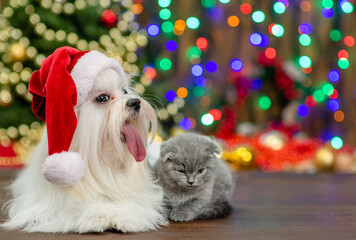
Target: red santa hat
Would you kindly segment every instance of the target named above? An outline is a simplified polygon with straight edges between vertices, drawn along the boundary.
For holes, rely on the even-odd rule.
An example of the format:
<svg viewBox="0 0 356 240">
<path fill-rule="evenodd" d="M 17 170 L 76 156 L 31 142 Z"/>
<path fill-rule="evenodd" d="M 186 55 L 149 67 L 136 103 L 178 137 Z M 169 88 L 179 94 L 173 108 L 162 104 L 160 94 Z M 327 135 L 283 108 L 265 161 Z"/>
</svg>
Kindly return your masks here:
<svg viewBox="0 0 356 240">
<path fill-rule="evenodd" d="M 84 175 L 85 163 L 79 154 L 75 152 L 68 152 L 77 124 L 77 120 L 74 109 L 75 106 L 80 106 L 86 99 L 93 86 L 95 80 L 101 72 L 109 68 L 113 69 L 118 73 L 120 77 L 125 78 L 124 72 L 120 64 L 116 61 L 97 51 L 82 51 L 69 47 L 63 47 L 57 49 L 54 53 L 45 59 L 42 63 L 41 68 L 32 74 L 29 85 L 29 92 L 33 95 L 32 108 L 35 115 L 40 119 L 46 122 L 48 141 L 48 155 L 42 167 L 44 177 L 53 184 L 61 186 L 68 186 L 77 182 Z"/>
</svg>

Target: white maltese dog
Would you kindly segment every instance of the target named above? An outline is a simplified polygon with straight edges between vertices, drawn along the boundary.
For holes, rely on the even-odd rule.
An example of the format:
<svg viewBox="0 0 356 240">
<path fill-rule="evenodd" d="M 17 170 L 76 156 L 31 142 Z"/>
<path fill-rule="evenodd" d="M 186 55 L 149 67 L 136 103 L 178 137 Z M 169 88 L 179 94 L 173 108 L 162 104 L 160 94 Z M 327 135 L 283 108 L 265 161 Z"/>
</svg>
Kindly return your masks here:
<svg viewBox="0 0 356 240">
<path fill-rule="evenodd" d="M 153 230 L 168 223 L 162 213 L 162 190 L 154 181 L 146 160 L 142 161 L 146 155 L 146 144 L 150 127 L 154 137 L 157 125 L 154 111 L 148 103 L 130 90 L 128 81 L 119 63 L 96 51 L 82 52 L 72 48 L 65 47 L 58 49 L 42 63 L 41 69 L 33 74 L 29 88 L 34 97 L 33 102 L 34 113 L 41 119 L 46 121 L 47 129 L 44 133 L 42 139 L 29 160 L 29 164 L 20 174 L 11 187 L 13 198 L 6 206 L 9 218 L 2 226 L 7 229 L 22 229 L 29 232 L 56 232 L 60 233 L 75 232 L 79 233 L 92 232 L 100 232 L 110 229 L 125 232 L 139 232 Z"/>
</svg>

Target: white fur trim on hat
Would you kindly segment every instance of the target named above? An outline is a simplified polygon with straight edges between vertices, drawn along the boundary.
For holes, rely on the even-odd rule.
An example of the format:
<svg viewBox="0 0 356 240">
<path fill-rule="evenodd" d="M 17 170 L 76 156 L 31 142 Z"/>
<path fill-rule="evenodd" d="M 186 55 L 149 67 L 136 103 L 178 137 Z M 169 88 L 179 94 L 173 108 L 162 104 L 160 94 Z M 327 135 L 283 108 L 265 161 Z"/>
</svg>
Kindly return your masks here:
<svg viewBox="0 0 356 240">
<path fill-rule="evenodd" d="M 120 64 L 115 60 L 97 51 L 90 51 L 79 58 L 77 62 L 74 66 L 71 72 L 71 75 L 75 83 L 77 91 L 77 106 L 81 105 L 85 100 L 91 90 L 93 86 L 94 82 L 101 72 L 107 69 L 111 68 L 115 70 L 121 78 L 126 78 L 125 74 Z"/>
<path fill-rule="evenodd" d="M 42 167 L 43 174 L 46 180 L 53 184 L 60 186 L 67 186 L 72 185 L 81 179 L 84 174 L 85 163 L 79 154 L 75 152 L 68 152 L 62 151 L 64 152 L 53 154 L 47 157 Z"/>
</svg>

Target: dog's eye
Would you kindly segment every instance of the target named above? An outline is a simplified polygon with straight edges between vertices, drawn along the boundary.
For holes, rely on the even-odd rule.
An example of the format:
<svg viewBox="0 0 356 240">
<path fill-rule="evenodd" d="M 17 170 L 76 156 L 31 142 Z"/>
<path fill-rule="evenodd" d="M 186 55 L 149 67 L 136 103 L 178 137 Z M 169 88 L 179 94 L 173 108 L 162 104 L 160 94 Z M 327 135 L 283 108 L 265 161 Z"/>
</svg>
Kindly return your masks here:
<svg viewBox="0 0 356 240">
<path fill-rule="evenodd" d="M 102 103 L 107 102 L 109 100 L 109 96 L 105 94 L 100 94 L 102 95 L 99 95 L 96 99 L 97 102 Z"/>
<path fill-rule="evenodd" d="M 205 169 L 203 168 L 199 169 L 197 172 L 198 174 L 202 174 L 203 173 Z"/>
<path fill-rule="evenodd" d="M 128 93 L 125 88 L 122 88 L 122 90 L 124 94 L 128 94 Z"/>
</svg>

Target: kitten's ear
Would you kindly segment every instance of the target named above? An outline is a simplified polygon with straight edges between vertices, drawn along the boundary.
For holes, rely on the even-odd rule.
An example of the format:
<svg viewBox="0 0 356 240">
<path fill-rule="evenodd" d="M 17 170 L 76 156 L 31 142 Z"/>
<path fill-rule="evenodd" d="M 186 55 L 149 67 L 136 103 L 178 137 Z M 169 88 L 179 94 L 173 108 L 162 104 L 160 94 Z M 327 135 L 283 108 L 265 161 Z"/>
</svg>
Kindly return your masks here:
<svg viewBox="0 0 356 240">
<path fill-rule="evenodd" d="M 213 141 L 209 138 L 209 140 L 206 147 L 206 151 L 211 154 L 220 154 L 221 152 L 221 150 L 219 146 Z"/>
<path fill-rule="evenodd" d="M 163 163 L 165 162 L 172 157 L 175 156 L 175 153 L 171 152 L 168 152 L 164 154 L 161 154 L 161 159 Z"/>
</svg>

